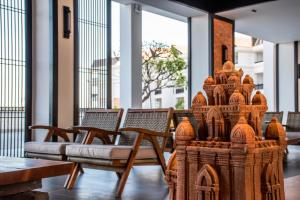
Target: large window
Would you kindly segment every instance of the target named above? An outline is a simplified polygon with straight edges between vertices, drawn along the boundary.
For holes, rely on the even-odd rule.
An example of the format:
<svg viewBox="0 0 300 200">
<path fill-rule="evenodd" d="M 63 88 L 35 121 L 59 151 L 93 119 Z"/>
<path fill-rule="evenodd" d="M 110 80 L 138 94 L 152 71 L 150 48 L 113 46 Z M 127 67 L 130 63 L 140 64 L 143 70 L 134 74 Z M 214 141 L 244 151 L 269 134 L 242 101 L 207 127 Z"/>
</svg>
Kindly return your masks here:
<svg viewBox="0 0 300 200">
<path fill-rule="evenodd" d="M 29 26 L 27 26 L 27 17 L 30 11 L 30 1 L 20 0 L 0 0 L 0 156 L 23 156 L 23 150 L 24 142 L 26 137 L 25 132 L 25 105 L 30 105 L 25 103 L 26 97 L 31 91 L 25 91 L 25 83 L 26 73 L 29 67 L 28 62 L 28 54 L 30 53 L 29 42 L 27 39 Z M 30 110 L 32 108 L 26 108 Z"/>
<path fill-rule="evenodd" d="M 188 27 L 187 22 L 180 21 L 142 10 L 142 31 L 143 47 L 142 51 L 143 61 L 143 86 L 142 107 L 145 108 L 171 107 L 175 107 L 177 103 L 177 98 L 184 98 L 183 108 L 188 108 L 188 101 L 187 78 L 188 74 L 187 70 L 188 46 Z M 120 31 L 120 4 L 112 1 L 112 83 L 112 107 L 116 108 L 120 107 L 120 78 L 120 55 L 120 34 L 122 34 Z M 147 57 L 149 57 L 151 50 L 157 50 L 158 56 L 154 56 L 149 60 L 147 68 L 145 65 Z M 150 74 L 151 71 L 151 83 L 145 87 L 145 78 L 146 80 L 145 74 Z M 176 74 L 168 73 L 171 71 L 176 71 Z M 164 60 L 164 66 L 159 66 L 162 62 Z M 158 77 L 158 78 L 152 80 L 152 78 Z"/>
<path fill-rule="evenodd" d="M 170 18 L 149 12 L 143 10 L 142 15 L 143 60 L 143 108 L 154 108 L 159 106 L 162 107 L 173 107 L 179 109 L 183 109 L 188 107 L 188 99 L 187 80 L 188 72 L 187 68 L 188 56 L 188 27 L 187 22 L 180 21 Z"/>
<path fill-rule="evenodd" d="M 110 84 L 111 63 L 110 54 L 110 44 L 109 40 L 110 36 L 110 8 L 111 0 L 76 0 L 76 17 L 75 21 L 76 39 L 76 45 L 75 50 L 77 55 L 76 57 L 75 88 L 78 92 L 78 96 L 75 97 L 75 111 L 76 109 L 75 124 L 80 123 L 80 120 L 87 109 L 98 108 L 105 108 L 110 107 L 110 91 L 111 93 Z"/>
</svg>

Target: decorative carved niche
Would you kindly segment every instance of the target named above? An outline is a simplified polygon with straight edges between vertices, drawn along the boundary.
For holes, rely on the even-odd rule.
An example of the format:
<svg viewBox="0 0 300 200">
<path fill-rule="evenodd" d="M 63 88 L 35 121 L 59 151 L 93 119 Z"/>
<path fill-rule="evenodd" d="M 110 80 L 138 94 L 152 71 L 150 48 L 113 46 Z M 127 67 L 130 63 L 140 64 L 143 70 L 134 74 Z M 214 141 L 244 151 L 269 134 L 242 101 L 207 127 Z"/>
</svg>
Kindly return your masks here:
<svg viewBox="0 0 300 200">
<path fill-rule="evenodd" d="M 207 116 L 208 135 L 208 140 L 218 140 L 222 138 L 224 138 L 224 119 L 222 115 L 222 112 L 217 107 L 213 107 L 208 111 Z"/>
<path fill-rule="evenodd" d="M 269 163 L 266 168 L 266 170 L 263 179 L 264 180 L 263 184 L 263 200 L 274 200 L 281 199 L 280 196 L 281 196 L 280 193 L 281 188 L 280 187 L 279 176 L 278 178 L 277 168 L 274 164 L 270 163 Z"/>
<path fill-rule="evenodd" d="M 197 196 L 199 200 L 218 200 L 219 198 L 219 180 L 218 176 L 216 172 L 209 164 L 205 164 L 200 170 L 197 176 L 195 189 L 196 191 Z"/>
</svg>

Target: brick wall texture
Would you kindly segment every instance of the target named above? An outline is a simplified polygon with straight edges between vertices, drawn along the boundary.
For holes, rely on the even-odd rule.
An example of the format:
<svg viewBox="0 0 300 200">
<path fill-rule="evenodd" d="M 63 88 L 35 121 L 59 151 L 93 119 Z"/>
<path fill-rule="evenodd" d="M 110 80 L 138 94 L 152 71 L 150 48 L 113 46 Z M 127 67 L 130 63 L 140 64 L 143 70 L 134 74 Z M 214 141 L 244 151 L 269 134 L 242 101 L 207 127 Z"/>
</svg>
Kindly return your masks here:
<svg viewBox="0 0 300 200">
<path fill-rule="evenodd" d="M 215 18 L 214 19 L 213 23 L 214 27 L 214 71 L 221 69 L 223 65 L 222 60 L 222 45 L 226 46 L 228 50 L 228 60 L 233 61 L 232 59 L 233 49 L 233 39 L 234 41 L 233 34 L 233 26 L 231 23 Z"/>
</svg>

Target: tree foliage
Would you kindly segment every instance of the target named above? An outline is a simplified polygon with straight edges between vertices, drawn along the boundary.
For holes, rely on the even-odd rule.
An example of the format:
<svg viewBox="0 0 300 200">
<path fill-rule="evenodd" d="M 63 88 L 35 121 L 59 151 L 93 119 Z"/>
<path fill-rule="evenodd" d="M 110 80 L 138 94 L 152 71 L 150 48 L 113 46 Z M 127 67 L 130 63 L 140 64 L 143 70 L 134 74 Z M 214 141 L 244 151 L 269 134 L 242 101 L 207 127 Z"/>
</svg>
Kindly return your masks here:
<svg viewBox="0 0 300 200">
<path fill-rule="evenodd" d="M 187 68 L 186 63 L 182 57 L 182 53 L 173 45 L 169 46 L 163 43 L 153 41 L 143 45 L 143 61 L 142 65 L 143 85 L 143 97 L 142 101 L 144 102 L 150 97 L 152 93 L 158 90 L 170 87 L 179 86 L 186 86 L 186 78 L 183 72 Z"/>
</svg>

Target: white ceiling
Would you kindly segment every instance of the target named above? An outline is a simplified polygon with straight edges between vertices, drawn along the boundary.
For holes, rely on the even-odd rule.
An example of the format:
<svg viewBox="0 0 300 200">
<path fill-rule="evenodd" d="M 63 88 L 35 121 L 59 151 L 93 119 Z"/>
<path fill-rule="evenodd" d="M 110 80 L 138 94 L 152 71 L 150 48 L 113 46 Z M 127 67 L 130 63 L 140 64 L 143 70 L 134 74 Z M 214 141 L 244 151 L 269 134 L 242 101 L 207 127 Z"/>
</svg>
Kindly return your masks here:
<svg viewBox="0 0 300 200">
<path fill-rule="evenodd" d="M 196 8 L 194 8 L 174 2 L 167 0 L 113 0 L 115 1 L 124 4 L 134 3 L 138 3 L 141 4 L 143 9 L 147 11 L 173 18 L 183 21 L 187 21 L 187 17 L 199 16 L 204 14 L 206 13 Z"/>
<path fill-rule="evenodd" d="M 276 43 L 282 43 L 300 40 L 300 0 L 278 0 L 276 1 L 268 2 L 240 8 L 223 12 L 217 14 L 227 18 L 235 20 L 235 25 L 236 31 L 242 33 Z M 187 6 L 168 0 L 114 0 L 123 4 L 136 3 L 141 4 L 144 10 L 169 17 L 171 17 L 182 21 L 186 21 L 188 16 L 189 17 L 205 15 L 206 13 L 198 9 Z M 251 12 L 254 8 L 257 12 Z"/>
<path fill-rule="evenodd" d="M 217 14 L 234 20 L 235 19 L 236 31 L 276 43 L 282 43 L 295 41 L 300 40 L 300 0 L 279 0 L 272 2 L 264 3 L 246 7 L 240 8 L 234 10 L 223 12 Z M 255 13 L 250 11 L 253 9 L 258 11 Z"/>
</svg>

